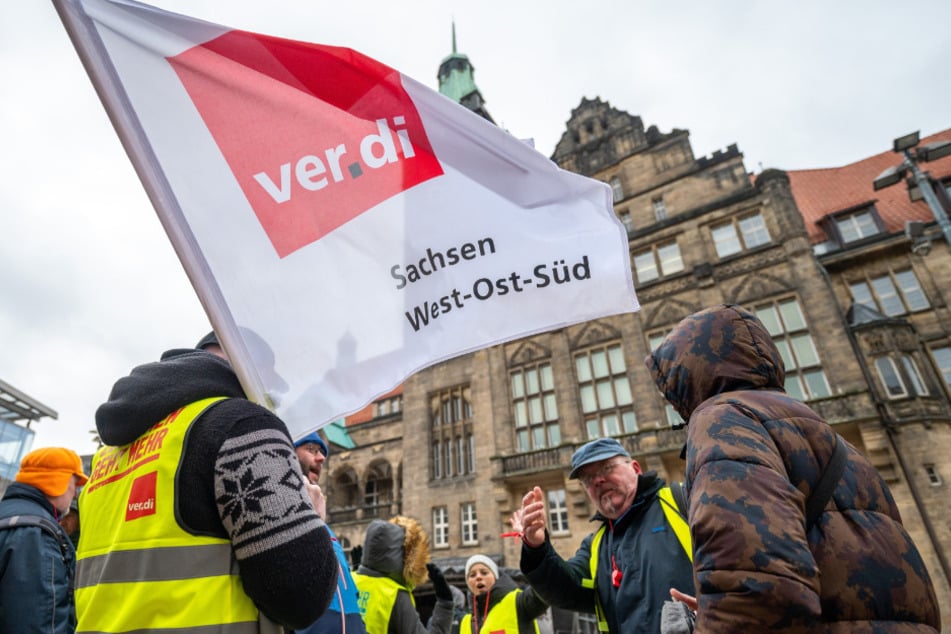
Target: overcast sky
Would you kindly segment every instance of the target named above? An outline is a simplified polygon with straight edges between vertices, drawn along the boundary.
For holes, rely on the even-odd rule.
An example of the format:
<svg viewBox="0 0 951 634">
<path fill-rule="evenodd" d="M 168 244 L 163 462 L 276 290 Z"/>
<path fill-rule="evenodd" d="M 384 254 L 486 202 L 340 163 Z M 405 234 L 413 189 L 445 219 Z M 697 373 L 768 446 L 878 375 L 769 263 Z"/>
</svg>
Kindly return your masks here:
<svg viewBox="0 0 951 634">
<path fill-rule="evenodd" d="M 893 138 L 918 129 L 923 136 L 951 127 L 951 3 L 946 0 L 747 2 L 734 1 L 616 0 L 588 4 L 562 0 L 403 1 L 237 0 L 156 0 L 155 5 L 235 28 L 356 49 L 435 88 L 438 64 L 451 50 L 451 22 L 455 18 L 458 47 L 475 65 L 477 82 L 496 122 L 550 156 L 579 100 L 598 97 L 664 130 L 688 128 L 698 158 L 736 142 L 751 173 L 769 167 L 800 169 L 840 166 L 889 149 Z M 50 2 L 42 0 L 4 0 L 0 10 L 0 378 L 57 411 L 60 417 L 39 422 L 34 447 L 64 445 L 89 454 L 96 407 L 106 398 L 114 381 L 138 364 L 156 359 L 163 349 L 193 345 L 209 328 L 209 323 Z"/>
</svg>

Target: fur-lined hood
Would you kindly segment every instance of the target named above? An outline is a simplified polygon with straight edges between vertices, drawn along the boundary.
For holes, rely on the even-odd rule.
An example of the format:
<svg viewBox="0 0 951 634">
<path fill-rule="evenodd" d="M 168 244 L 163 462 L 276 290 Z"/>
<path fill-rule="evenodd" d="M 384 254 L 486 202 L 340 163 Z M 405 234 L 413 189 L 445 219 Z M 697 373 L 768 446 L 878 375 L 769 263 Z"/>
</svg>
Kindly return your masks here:
<svg viewBox="0 0 951 634">
<path fill-rule="evenodd" d="M 427 534 L 416 520 L 402 516 L 397 516 L 388 521 L 374 520 L 368 527 L 364 542 L 364 551 L 358 572 L 372 576 L 385 576 L 402 585 L 414 588 L 428 579 L 426 565 L 430 560 L 430 552 Z"/>
</svg>

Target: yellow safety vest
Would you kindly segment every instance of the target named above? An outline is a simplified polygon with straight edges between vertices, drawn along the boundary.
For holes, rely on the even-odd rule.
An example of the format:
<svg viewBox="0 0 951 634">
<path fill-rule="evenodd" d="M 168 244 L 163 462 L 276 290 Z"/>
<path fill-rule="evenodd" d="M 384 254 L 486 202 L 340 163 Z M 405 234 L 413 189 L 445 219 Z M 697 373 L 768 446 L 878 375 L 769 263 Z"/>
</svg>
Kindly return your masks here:
<svg viewBox="0 0 951 634">
<path fill-rule="evenodd" d="M 688 523 L 679 510 L 670 487 L 661 488 L 658 494 L 658 499 L 667 520 L 690 561 L 692 562 L 692 543 Z M 603 524 L 595 534 L 591 542 L 589 563 L 590 577 L 581 579 L 582 587 L 595 589 L 595 611 L 598 622 L 598 629 L 603 632 L 610 631 L 606 616 L 600 601 L 600 597 L 595 585 L 600 544 L 607 527 Z"/>
<path fill-rule="evenodd" d="M 188 533 L 176 521 L 175 486 L 186 434 L 198 416 L 221 397 L 201 400 L 172 413 L 133 442 L 122 447 L 103 447 L 93 458 L 90 477 L 80 496 L 83 523 L 77 558 L 76 585 L 77 633 L 165 632 L 231 634 L 283 633 L 283 629 L 263 616 L 243 589 L 229 539 Z"/>
<path fill-rule="evenodd" d="M 492 607 L 479 631 L 475 632 L 472 628 L 472 614 L 466 614 L 460 622 L 460 634 L 479 634 L 483 632 L 494 634 L 519 634 L 516 599 L 521 590 L 519 589 L 508 593 L 497 604 Z M 539 634 L 539 628 L 536 620 L 533 620 L 534 632 Z"/>
<path fill-rule="evenodd" d="M 367 634 L 388 634 L 389 620 L 392 614 L 399 591 L 405 591 L 408 595 L 411 602 L 415 608 L 415 599 L 410 588 L 400 584 L 388 577 L 367 576 L 354 571 L 352 575 L 358 590 L 358 605 L 365 624 Z"/>
</svg>

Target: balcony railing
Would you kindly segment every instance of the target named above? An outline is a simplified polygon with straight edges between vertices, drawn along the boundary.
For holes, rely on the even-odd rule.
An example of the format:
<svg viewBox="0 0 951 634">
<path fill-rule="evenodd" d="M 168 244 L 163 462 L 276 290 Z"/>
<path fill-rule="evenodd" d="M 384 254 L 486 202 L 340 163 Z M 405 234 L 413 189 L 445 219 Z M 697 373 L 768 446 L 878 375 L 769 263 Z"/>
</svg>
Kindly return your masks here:
<svg viewBox="0 0 951 634">
<path fill-rule="evenodd" d="M 571 456 L 583 443 L 515 454 L 501 457 L 502 477 L 508 477 L 523 474 L 558 469 L 566 469 L 570 464 Z M 680 451 L 686 439 L 686 431 L 667 428 L 661 428 L 620 436 L 616 439 L 635 457 L 639 455 L 664 453 L 670 451 Z"/>
</svg>

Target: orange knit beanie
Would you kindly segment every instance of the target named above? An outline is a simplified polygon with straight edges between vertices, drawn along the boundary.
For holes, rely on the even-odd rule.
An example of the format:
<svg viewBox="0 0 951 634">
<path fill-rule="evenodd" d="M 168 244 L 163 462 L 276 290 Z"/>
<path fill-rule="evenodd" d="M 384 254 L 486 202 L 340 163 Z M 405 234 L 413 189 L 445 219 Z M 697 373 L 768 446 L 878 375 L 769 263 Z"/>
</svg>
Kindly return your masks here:
<svg viewBox="0 0 951 634">
<path fill-rule="evenodd" d="M 48 447 L 35 450 L 23 457 L 15 481 L 36 487 L 46 495 L 52 497 L 61 495 L 66 492 L 71 476 L 76 475 L 78 479 L 77 486 L 82 486 L 88 481 L 88 477 L 84 474 L 82 462 L 78 454 L 70 449 L 58 447 Z"/>
</svg>

